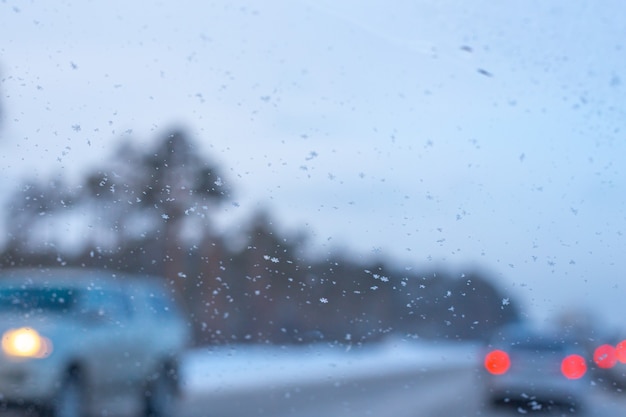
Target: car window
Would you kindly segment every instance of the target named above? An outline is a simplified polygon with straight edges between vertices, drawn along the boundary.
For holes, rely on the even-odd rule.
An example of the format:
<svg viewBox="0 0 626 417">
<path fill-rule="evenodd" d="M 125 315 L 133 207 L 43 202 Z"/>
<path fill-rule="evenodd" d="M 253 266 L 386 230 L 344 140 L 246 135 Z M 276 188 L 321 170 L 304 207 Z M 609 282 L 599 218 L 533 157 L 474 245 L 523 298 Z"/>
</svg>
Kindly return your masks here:
<svg viewBox="0 0 626 417">
<path fill-rule="evenodd" d="M 131 305 L 134 311 L 138 312 L 143 315 L 147 315 L 153 318 L 166 318 L 175 316 L 178 314 L 176 305 L 172 300 L 164 296 L 160 292 L 150 288 L 144 288 L 131 296 Z"/>
<path fill-rule="evenodd" d="M 564 351 L 566 345 L 561 341 L 523 341 L 519 342 L 515 342 L 511 344 L 511 349 L 516 350 L 521 350 L 530 351 L 535 353 L 546 352 L 553 352 L 558 353 Z"/>
<path fill-rule="evenodd" d="M 95 319 L 101 319 L 107 321 L 115 321 L 126 320 L 131 316 L 131 311 L 128 298 L 124 295 L 115 291 L 110 291 L 96 288 L 81 292 L 82 304 L 82 308 L 81 313 L 90 316 Z"/>
<path fill-rule="evenodd" d="M 166 298 L 151 293 L 148 297 L 149 311 L 157 316 L 169 317 L 176 312 L 172 302 Z"/>
</svg>

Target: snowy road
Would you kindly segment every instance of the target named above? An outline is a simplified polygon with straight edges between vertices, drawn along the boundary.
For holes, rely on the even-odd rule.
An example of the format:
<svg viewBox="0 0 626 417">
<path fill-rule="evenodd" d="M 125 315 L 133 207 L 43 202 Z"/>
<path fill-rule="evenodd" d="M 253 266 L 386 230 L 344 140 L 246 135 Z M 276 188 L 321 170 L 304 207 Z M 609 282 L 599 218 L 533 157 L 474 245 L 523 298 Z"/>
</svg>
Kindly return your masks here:
<svg viewBox="0 0 626 417">
<path fill-rule="evenodd" d="M 365 348 L 351 349 L 344 346 L 309 346 L 282 348 L 262 347 L 219 348 L 194 352 L 188 356 L 183 369 L 185 388 L 184 417 L 228 417 L 253 415 L 264 416 L 328 416 L 377 415 L 415 416 L 415 409 L 424 409 L 425 404 L 433 399 L 425 390 L 435 393 L 446 391 L 448 382 L 462 369 L 467 372 L 476 367 L 477 347 L 470 345 L 447 344 L 427 345 L 402 341 L 391 341 L 385 344 Z"/>
<path fill-rule="evenodd" d="M 236 393 L 232 391 L 227 394 L 199 394 L 186 397 L 180 417 L 231 417 L 254 416 L 291 417 L 364 417 L 438 417 L 442 416 L 459 417 L 502 417 L 528 414 L 527 410 L 519 410 L 513 407 L 496 409 L 485 406 L 480 395 L 480 388 L 475 382 L 476 371 L 468 368 L 457 370 L 448 369 L 437 372 L 396 375 L 374 380 L 358 381 L 342 384 L 325 384 L 286 388 L 269 387 Z M 585 412 L 574 414 L 580 416 L 619 417 L 626 415 L 626 395 L 594 389 L 590 394 Z M 546 416 L 572 415 L 564 411 L 539 413 Z"/>
<path fill-rule="evenodd" d="M 378 379 L 382 376 L 395 374 L 474 366 L 479 354 L 477 345 L 454 343 L 421 343 L 403 340 L 390 340 L 384 343 L 362 347 L 354 347 L 341 345 L 271 346 L 233 346 L 198 349 L 186 355 L 182 371 L 185 391 L 190 394 L 211 392 L 222 393 L 271 386 L 275 387 L 326 383 L 330 382 L 340 384 L 348 380 Z"/>
<path fill-rule="evenodd" d="M 353 416 L 408 417 L 441 415 L 434 411 L 430 414 L 425 411 L 430 409 L 436 410 L 442 399 L 442 393 L 452 388 L 449 383 L 455 380 L 456 371 L 450 371 L 423 377 L 409 373 L 368 380 L 339 383 L 335 382 L 324 384 L 276 388 L 270 387 L 238 393 L 231 392 L 227 395 L 197 395 L 186 399 L 184 417 L 232 417 L 239 416 L 312 417 L 327 416 L 346 417 Z"/>
<path fill-rule="evenodd" d="M 462 417 L 499 417 L 526 414 L 525 410 L 509 409 L 493 409 L 483 404 L 476 347 L 453 345 L 425 346 L 401 343 L 358 352 L 349 352 L 325 348 L 305 348 L 281 350 L 262 348 L 200 352 L 189 357 L 185 365 L 186 381 L 186 394 L 180 410 L 180 417 L 227 417 L 254 416 L 291 417 L 364 417 L 431 417 L 445 416 Z M 611 417 L 623 416 L 626 409 L 626 394 L 606 391 L 599 384 L 591 384 L 585 412 L 575 415 Z M 562 415 L 561 411 L 541 415 Z"/>
<path fill-rule="evenodd" d="M 429 345 L 402 341 L 359 349 L 349 349 L 345 347 L 309 346 L 284 348 L 251 346 L 205 349 L 190 352 L 184 359 L 182 371 L 184 395 L 175 417 L 432 417 L 503 417 L 530 414 L 527 410 L 519 410 L 515 408 L 495 409 L 485 404 L 481 382 L 481 370 L 477 346 L 457 344 L 433 344 Z M 585 411 L 574 414 L 583 417 L 621 417 L 626 415 L 626 393 L 613 391 L 597 380 L 590 382 Z M 571 415 L 565 411 L 539 413 L 543 416 Z M 24 417 L 23 412 L 10 415 Z"/>
</svg>

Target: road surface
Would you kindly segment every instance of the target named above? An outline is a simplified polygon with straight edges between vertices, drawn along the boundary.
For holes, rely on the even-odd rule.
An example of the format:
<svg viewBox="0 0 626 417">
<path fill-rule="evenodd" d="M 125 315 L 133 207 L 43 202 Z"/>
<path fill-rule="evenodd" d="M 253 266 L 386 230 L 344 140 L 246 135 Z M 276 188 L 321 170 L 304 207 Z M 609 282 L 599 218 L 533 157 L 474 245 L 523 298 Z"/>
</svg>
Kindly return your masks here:
<svg viewBox="0 0 626 417">
<path fill-rule="evenodd" d="M 480 380 L 481 370 L 469 365 L 424 369 L 407 368 L 404 372 L 395 371 L 378 374 L 348 375 L 341 377 L 336 375 L 316 380 L 304 378 L 302 383 L 281 383 L 268 377 L 265 384 L 253 384 L 227 387 L 215 384 L 188 390 L 181 400 L 175 417 L 442 417 L 507 417 L 531 414 L 543 416 L 621 417 L 626 415 L 626 393 L 611 389 L 599 381 L 591 381 L 585 401 L 586 407 L 572 414 L 569 410 L 542 410 L 538 412 L 514 406 L 495 408 L 485 403 Z M 9 412 L 0 412 L 1 417 L 29 417 L 37 414 L 13 410 Z"/>
<path fill-rule="evenodd" d="M 195 393 L 186 397 L 181 405 L 180 417 L 251 417 L 255 416 L 288 417 L 436 417 L 446 416 L 453 417 L 499 417 L 532 414 L 550 416 L 570 415 L 608 417 L 620 417 L 626 415 L 626 394 L 605 388 L 600 384 L 591 383 L 585 409 L 573 414 L 567 410 L 543 411 L 539 413 L 513 406 L 495 409 L 485 404 L 482 398 L 478 371 L 471 368 L 438 371 L 414 372 L 380 378 L 372 378 L 357 380 L 331 380 L 300 386 L 271 386 L 238 392 L 220 392 L 216 390 L 205 393 Z"/>
</svg>

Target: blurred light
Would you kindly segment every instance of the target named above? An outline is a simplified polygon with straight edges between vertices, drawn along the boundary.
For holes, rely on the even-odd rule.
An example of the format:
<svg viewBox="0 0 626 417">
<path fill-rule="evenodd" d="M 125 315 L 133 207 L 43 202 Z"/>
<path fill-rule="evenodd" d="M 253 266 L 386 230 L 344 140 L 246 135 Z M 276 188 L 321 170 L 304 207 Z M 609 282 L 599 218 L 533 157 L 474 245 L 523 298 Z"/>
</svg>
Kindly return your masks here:
<svg viewBox="0 0 626 417">
<path fill-rule="evenodd" d="M 501 350 L 495 350 L 488 353 L 485 358 L 484 365 L 487 371 L 495 375 L 501 375 L 506 373 L 510 366 L 510 360 L 509 355 L 505 352 Z"/>
<path fill-rule="evenodd" d="M 607 369 L 611 368 L 615 365 L 617 361 L 616 350 L 612 345 L 605 344 L 598 347 L 594 352 L 594 361 L 599 368 Z"/>
<path fill-rule="evenodd" d="M 566 357 L 562 360 L 561 367 L 561 371 L 566 378 L 571 379 L 578 379 L 584 376 L 587 370 L 586 360 L 582 356 L 575 354 L 571 354 Z"/>
<path fill-rule="evenodd" d="M 626 363 L 626 340 L 624 340 L 619 343 L 616 346 L 615 352 L 616 358 L 620 363 Z"/>
<path fill-rule="evenodd" d="M 5 332 L 2 337 L 2 349 L 4 353 L 11 356 L 20 357 L 43 358 L 49 356 L 52 351 L 52 344 L 50 340 L 41 336 L 35 329 L 23 327 L 24 328 L 10 329 Z"/>
</svg>

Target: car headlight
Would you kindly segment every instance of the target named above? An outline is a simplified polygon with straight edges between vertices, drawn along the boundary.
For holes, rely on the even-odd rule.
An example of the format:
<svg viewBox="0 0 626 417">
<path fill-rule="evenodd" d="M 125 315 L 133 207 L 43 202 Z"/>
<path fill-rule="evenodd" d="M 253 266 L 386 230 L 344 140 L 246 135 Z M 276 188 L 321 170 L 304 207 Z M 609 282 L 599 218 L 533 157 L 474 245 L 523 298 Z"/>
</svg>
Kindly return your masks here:
<svg viewBox="0 0 626 417">
<path fill-rule="evenodd" d="M 45 358 L 51 354 L 53 349 L 52 342 L 47 338 L 42 336 L 34 329 L 26 327 L 6 330 L 2 336 L 2 349 L 4 353 L 10 356 L 28 358 Z"/>
</svg>

